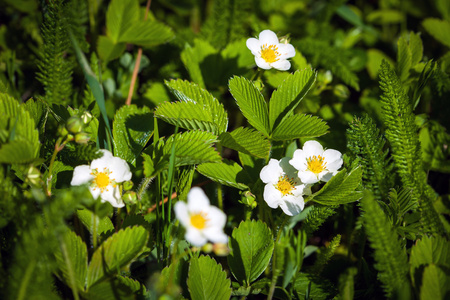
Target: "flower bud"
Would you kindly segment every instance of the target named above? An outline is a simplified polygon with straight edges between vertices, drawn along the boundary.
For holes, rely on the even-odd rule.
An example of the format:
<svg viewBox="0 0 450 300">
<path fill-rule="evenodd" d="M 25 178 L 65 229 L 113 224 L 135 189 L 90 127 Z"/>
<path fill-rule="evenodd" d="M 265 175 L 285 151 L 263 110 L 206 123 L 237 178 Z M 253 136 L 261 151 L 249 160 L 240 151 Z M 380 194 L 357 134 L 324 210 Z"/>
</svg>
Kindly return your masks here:
<svg viewBox="0 0 450 300">
<path fill-rule="evenodd" d="M 76 134 L 82 131 L 84 126 L 84 125 L 82 121 L 79 117 L 75 116 L 73 116 L 69 118 L 66 123 L 66 127 L 69 132 L 73 134 Z"/>
<path fill-rule="evenodd" d="M 41 184 L 41 174 L 39 170 L 35 167 L 33 166 L 28 169 L 26 176 L 27 181 L 31 184 L 29 185 L 34 185 L 36 186 Z"/>
<path fill-rule="evenodd" d="M 335 86 L 333 90 L 334 95 L 341 99 L 342 100 L 348 99 L 350 92 L 348 88 L 345 85 L 339 84 Z"/>
<path fill-rule="evenodd" d="M 137 194 L 133 191 L 129 191 L 125 193 L 122 198 L 125 203 L 125 204 L 129 205 L 133 205 L 137 203 Z"/>
<path fill-rule="evenodd" d="M 134 185 L 134 183 L 130 180 L 128 181 L 127 181 L 123 183 L 123 187 L 124 191 L 128 191 L 132 189 Z"/>
<path fill-rule="evenodd" d="M 65 126 L 63 125 L 62 125 L 58 127 L 58 135 L 62 137 L 67 136 L 69 133 Z"/>
<path fill-rule="evenodd" d="M 80 144 L 84 144 L 88 142 L 90 139 L 90 135 L 88 133 L 82 132 L 80 132 L 75 135 L 75 142 Z"/>
<path fill-rule="evenodd" d="M 227 244 L 223 243 L 215 243 L 213 246 L 213 251 L 215 255 L 220 256 L 227 256 L 230 252 L 230 250 Z"/>
<path fill-rule="evenodd" d="M 248 206 L 252 209 L 256 208 L 257 204 L 256 197 L 250 191 L 246 191 L 242 193 L 241 196 L 240 202 Z"/>
<path fill-rule="evenodd" d="M 93 118 L 92 114 L 90 112 L 86 111 L 81 115 L 81 119 L 85 125 L 88 125 Z"/>
<path fill-rule="evenodd" d="M 210 243 L 207 243 L 201 247 L 201 250 L 205 253 L 211 253 L 213 250 L 214 246 Z"/>
</svg>

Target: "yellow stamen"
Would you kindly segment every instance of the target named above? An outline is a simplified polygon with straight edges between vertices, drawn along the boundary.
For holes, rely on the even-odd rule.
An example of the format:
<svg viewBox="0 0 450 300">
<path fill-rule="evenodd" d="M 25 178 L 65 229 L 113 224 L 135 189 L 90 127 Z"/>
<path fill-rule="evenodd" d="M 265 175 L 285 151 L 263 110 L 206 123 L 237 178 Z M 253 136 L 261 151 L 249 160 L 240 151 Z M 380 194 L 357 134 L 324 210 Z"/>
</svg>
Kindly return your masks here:
<svg viewBox="0 0 450 300">
<path fill-rule="evenodd" d="M 267 44 L 264 44 L 261 49 L 261 57 L 268 63 L 273 63 L 279 60 L 280 53 L 276 50 L 278 50 L 278 47 L 275 45 L 271 45 L 267 46 Z"/>
<path fill-rule="evenodd" d="M 280 177 L 278 182 L 275 186 L 276 189 L 280 191 L 283 195 L 284 196 L 288 194 L 292 194 L 291 191 L 296 189 L 294 185 L 294 182 L 292 177 L 291 179 L 285 175 Z"/>
<path fill-rule="evenodd" d="M 307 169 L 316 174 L 318 174 L 324 170 L 325 170 L 326 166 L 326 162 L 325 162 L 323 157 L 319 155 L 317 156 L 316 157 L 315 155 L 307 159 Z"/>
<path fill-rule="evenodd" d="M 97 188 L 99 188 L 103 194 L 104 190 L 109 191 L 107 188 L 109 185 L 113 185 L 113 187 L 116 187 L 116 183 L 112 177 L 110 176 L 112 172 L 111 172 L 106 168 L 104 168 L 103 172 L 98 172 L 98 169 L 92 170 L 91 174 L 92 176 L 93 174 L 94 178 L 92 181 L 92 185 L 94 186 L 94 190 Z"/>
<path fill-rule="evenodd" d="M 191 215 L 190 219 L 192 226 L 193 226 L 198 229 L 203 229 L 206 227 L 206 223 L 208 220 L 203 212 L 202 212 L 195 214 Z"/>
</svg>

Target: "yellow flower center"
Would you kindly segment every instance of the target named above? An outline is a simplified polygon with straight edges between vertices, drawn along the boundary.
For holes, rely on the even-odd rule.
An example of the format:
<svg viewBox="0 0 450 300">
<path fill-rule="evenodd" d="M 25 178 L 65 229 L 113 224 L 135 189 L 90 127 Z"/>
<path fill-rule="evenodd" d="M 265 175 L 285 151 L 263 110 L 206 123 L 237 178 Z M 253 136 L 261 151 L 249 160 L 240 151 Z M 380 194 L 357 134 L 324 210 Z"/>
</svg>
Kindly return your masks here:
<svg viewBox="0 0 450 300">
<path fill-rule="evenodd" d="M 316 174 L 318 174 L 324 170 L 325 170 L 326 166 L 326 162 L 325 162 L 323 157 L 319 155 L 317 156 L 316 157 L 315 155 L 307 159 L 307 169 Z"/>
<path fill-rule="evenodd" d="M 204 229 L 206 226 L 206 222 L 209 220 L 206 218 L 206 214 L 202 212 L 199 213 L 191 215 L 190 219 L 191 223 L 192 226 L 198 229 Z"/>
<path fill-rule="evenodd" d="M 94 185 L 94 191 L 97 187 L 98 188 L 100 189 L 102 194 L 105 190 L 109 190 L 106 188 L 111 185 L 116 188 L 116 183 L 112 177 L 110 176 L 112 172 L 111 172 L 106 168 L 104 168 L 103 172 L 99 172 L 97 167 L 95 170 L 92 170 L 91 174 L 92 176 L 93 174 L 94 178 L 92 181 L 93 187 Z"/>
<path fill-rule="evenodd" d="M 296 189 L 294 185 L 294 182 L 292 177 L 291 179 L 285 175 L 280 177 L 278 182 L 275 186 L 276 189 L 280 191 L 283 195 L 284 196 L 288 194 L 291 194 L 291 191 Z"/>
<path fill-rule="evenodd" d="M 261 49 L 261 57 L 268 63 L 273 63 L 279 60 L 280 53 L 276 50 L 278 50 L 278 47 L 275 45 L 271 45 L 267 46 L 267 44 L 264 44 Z"/>
</svg>

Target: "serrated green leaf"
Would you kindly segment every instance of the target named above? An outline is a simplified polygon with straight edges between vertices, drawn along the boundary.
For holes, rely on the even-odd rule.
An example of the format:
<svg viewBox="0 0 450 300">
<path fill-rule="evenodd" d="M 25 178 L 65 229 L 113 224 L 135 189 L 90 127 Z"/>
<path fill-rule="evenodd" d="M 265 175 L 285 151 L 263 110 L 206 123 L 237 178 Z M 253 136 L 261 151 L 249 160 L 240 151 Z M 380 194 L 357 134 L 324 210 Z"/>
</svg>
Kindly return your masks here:
<svg viewBox="0 0 450 300">
<path fill-rule="evenodd" d="M 409 77 L 409 73 L 412 66 L 412 55 L 411 50 L 405 38 L 401 37 L 398 41 L 397 43 L 398 47 L 397 58 L 398 65 L 397 66 L 397 70 L 401 81 L 405 81 Z"/>
<path fill-rule="evenodd" d="M 33 161 L 35 157 L 35 149 L 31 143 L 27 140 L 21 139 L 17 139 L 8 143 L 7 143 L 0 146 L 0 163 L 14 164 L 15 163 L 27 163 Z"/>
<path fill-rule="evenodd" d="M 83 298 L 90 300 L 115 300 L 120 299 L 126 300 L 141 299 L 136 297 L 136 295 L 140 295 L 142 298 L 145 293 L 145 288 L 138 282 L 132 279 L 121 276 L 119 276 L 103 281 L 97 283 L 90 287 L 90 288 L 87 292 L 83 294 Z M 139 290 L 135 290 L 139 284 Z"/>
<path fill-rule="evenodd" d="M 215 260 L 208 256 L 203 256 L 203 255 L 198 258 L 194 257 L 191 258 L 187 282 L 191 298 L 195 300 L 200 299 L 208 300 L 211 299 L 221 299 L 225 300 L 230 299 L 231 293 L 231 282 L 227 277 L 220 264 L 217 264 Z"/>
<path fill-rule="evenodd" d="M 229 186 L 244 190 L 248 189 L 248 186 L 243 182 L 248 182 L 249 180 L 248 174 L 243 170 L 241 166 L 234 162 L 224 159 L 223 162 L 213 163 L 206 163 L 200 164 L 197 168 L 198 172 L 216 182 Z"/>
<path fill-rule="evenodd" d="M 231 237 L 229 241 L 229 246 L 231 251 L 228 257 L 228 263 L 232 272 L 234 277 L 242 284 L 248 286 L 261 275 L 267 267 L 272 256 L 274 245 L 272 234 L 267 225 L 260 221 L 249 220 L 240 223 L 239 227 L 234 229 Z"/>
<path fill-rule="evenodd" d="M 126 43 L 115 43 L 107 36 L 100 35 L 98 40 L 97 47 L 97 51 L 100 58 L 106 63 L 121 56 L 124 51 L 125 51 L 126 47 Z"/>
<path fill-rule="evenodd" d="M 270 155 L 271 146 L 270 141 L 265 138 L 262 134 L 249 128 L 239 127 L 230 133 L 226 132 L 222 133 L 219 137 L 222 146 L 247 154 L 255 156 L 261 158 L 266 158 Z"/>
<path fill-rule="evenodd" d="M 200 108 L 205 110 L 209 117 L 206 121 L 211 122 L 217 127 L 217 131 L 213 133 L 219 134 L 227 130 L 228 122 L 228 117 L 226 112 L 222 104 L 206 90 L 202 88 L 197 84 L 182 80 L 172 80 L 170 81 L 166 81 L 166 84 L 174 95 L 181 101 L 186 102 L 197 104 Z"/>
<path fill-rule="evenodd" d="M 367 50 L 367 60 L 366 67 L 370 77 L 373 79 L 377 78 L 380 67 L 382 61 L 385 60 L 392 66 L 396 65 L 395 64 L 393 60 L 387 55 L 383 52 L 378 49 L 373 49 L 373 48 Z"/>
<path fill-rule="evenodd" d="M 419 34 L 417 34 L 413 32 L 411 32 L 409 38 L 409 48 L 410 46 L 412 61 L 411 59 L 412 67 L 413 67 L 419 63 L 422 59 L 423 53 L 423 44 Z"/>
<path fill-rule="evenodd" d="M 428 18 L 423 21 L 422 20 L 422 24 L 427 31 L 431 35 L 437 40 L 448 47 L 450 47 L 450 22 L 445 20 L 442 20 L 434 18 Z"/>
<path fill-rule="evenodd" d="M 153 133 L 153 116 L 148 107 L 138 108 L 136 105 L 122 106 L 115 114 L 113 125 L 114 149 L 114 155 L 119 157 L 125 160 L 132 165 L 136 167 L 136 159 L 139 157 L 142 150 L 148 142 Z"/>
<path fill-rule="evenodd" d="M 218 162 L 222 159 L 213 146 L 213 143 L 217 142 L 217 136 L 211 133 L 202 131 L 189 131 L 173 136 L 169 137 L 165 143 L 163 150 L 165 154 L 170 155 L 174 140 L 176 140 L 175 155 L 175 165 L 178 166 L 196 164 L 207 162 Z"/>
<path fill-rule="evenodd" d="M 326 122 L 319 118 L 311 115 L 305 115 L 297 114 L 287 118 L 283 120 L 283 122 L 276 127 L 273 133 L 271 138 L 274 140 L 286 140 L 302 138 L 309 137 L 317 137 L 326 134 L 328 131 L 329 127 Z"/>
<path fill-rule="evenodd" d="M 124 266 L 131 262 L 142 250 L 147 243 L 148 233 L 144 228 L 140 226 L 129 227 L 114 234 L 101 244 L 94 253 L 88 268 L 87 281 L 87 290 L 93 285 L 106 277 L 117 272 Z"/>
<path fill-rule="evenodd" d="M 318 299 L 316 300 L 325 299 L 329 299 L 333 293 L 334 288 L 331 283 L 327 280 L 323 278 L 318 277 L 314 277 L 308 274 L 304 273 L 300 273 L 296 279 L 294 284 L 294 288 L 298 299 Z M 308 294 L 309 298 L 305 296 Z"/>
<path fill-rule="evenodd" d="M 360 185 L 362 178 L 362 167 L 357 167 L 347 174 L 345 168 L 343 169 L 334 176 L 317 192 L 308 197 L 304 202 L 313 201 L 325 205 L 336 205 L 348 203 L 356 201 L 362 197 L 362 193 L 354 190 Z"/>
<path fill-rule="evenodd" d="M 448 274 L 438 266 L 432 264 L 425 267 L 423 275 L 422 284 L 420 291 L 420 300 L 433 299 L 446 299 L 450 291 L 450 280 Z"/>
<path fill-rule="evenodd" d="M 205 85 L 201 69 L 200 68 L 200 63 L 208 56 L 217 53 L 217 50 L 210 44 L 206 41 L 198 39 L 194 39 L 194 46 L 192 47 L 186 43 L 185 49 L 181 53 L 181 59 L 184 65 L 188 71 L 190 76 L 191 80 L 198 84 L 200 87 L 205 88 Z"/>
<path fill-rule="evenodd" d="M 76 233 L 72 231 L 68 231 L 61 240 L 60 243 L 60 250 L 55 253 L 57 265 L 62 273 L 65 283 L 73 289 L 84 291 L 86 282 L 87 268 L 87 249 L 86 245 Z M 62 252 L 66 250 L 66 255 Z"/>
<path fill-rule="evenodd" d="M 174 36 L 173 32 L 171 28 L 155 20 L 151 21 L 147 20 L 145 21 L 141 21 L 131 24 L 127 29 L 126 27 L 125 32 L 118 37 L 118 42 L 130 43 L 143 46 L 153 46 L 161 44 L 166 42 Z"/>
<path fill-rule="evenodd" d="M 112 0 L 108 7 L 106 15 L 106 20 L 107 34 L 111 39 L 114 43 L 118 43 L 124 36 L 127 30 L 136 23 L 139 22 L 140 15 L 139 14 L 139 2 L 136 0 Z"/>
<path fill-rule="evenodd" d="M 250 124 L 264 135 L 269 138 L 270 130 L 267 104 L 262 94 L 252 82 L 243 77 L 236 77 L 236 76 L 229 80 L 229 87 L 230 91 L 237 103 L 242 113 L 247 119 Z"/>
<path fill-rule="evenodd" d="M 273 131 L 283 120 L 292 115 L 294 110 L 298 105 L 310 89 L 314 83 L 317 75 L 317 73 L 310 69 L 305 70 L 299 70 L 292 74 L 290 74 L 272 95 L 269 104 L 269 115 L 270 127 Z"/>
<path fill-rule="evenodd" d="M 100 234 L 105 233 L 109 231 L 114 230 L 114 227 L 109 217 L 105 217 L 101 219 L 96 215 L 94 213 L 87 209 L 83 209 L 81 210 L 77 210 L 77 215 L 80 220 L 84 224 L 91 234 L 93 234 L 94 230 L 97 234 Z M 94 229 L 94 225 L 96 226 L 95 231 Z"/>
</svg>

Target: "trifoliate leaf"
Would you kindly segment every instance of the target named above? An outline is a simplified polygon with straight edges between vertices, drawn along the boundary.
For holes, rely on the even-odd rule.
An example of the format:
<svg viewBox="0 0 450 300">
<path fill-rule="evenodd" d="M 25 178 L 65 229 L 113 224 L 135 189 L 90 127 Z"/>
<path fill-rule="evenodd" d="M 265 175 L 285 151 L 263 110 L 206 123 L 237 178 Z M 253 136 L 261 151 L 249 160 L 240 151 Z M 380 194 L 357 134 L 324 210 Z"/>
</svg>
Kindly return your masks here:
<svg viewBox="0 0 450 300">
<path fill-rule="evenodd" d="M 272 140 L 286 140 L 302 138 L 309 137 L 317 137 L 326 134 L 328 131 L 329 127 L 326 122 L 319 118 L 311 115 L 302 115 L 298 114 L 289 117 L 283 120 L 281 124 L 276 127 L 272 135 Z"/>
<path fill-rule="evenodd" d="M 271 145 L 269 141 L 260 133 L 249 128 L 240 127 L 231 132 L 226 132 L 222 133 L 219 137 L 222 146 L 247 154 L 255 156 L 261 158 L 267 158 L 270 153 Z"/>
<path fill-rule="evenodd" d="M 198 172 L 216 182 L 229 186 L 244 190 L 248 189 L 248 186 L 244 183 L 249 182 L 249 177 L 247 173 L 243 170 L 241 166 L 234 162 L 230 161 L 224 159 L 223 162 L 215 163 L 206 163 L 200 164 L 197 168 Z"/>
</svg>

